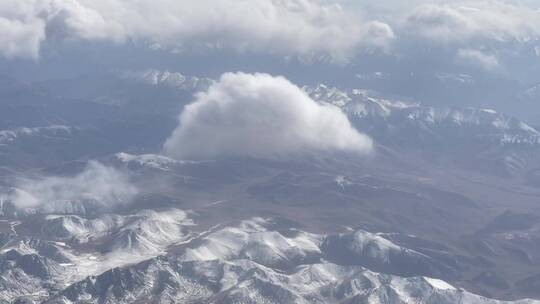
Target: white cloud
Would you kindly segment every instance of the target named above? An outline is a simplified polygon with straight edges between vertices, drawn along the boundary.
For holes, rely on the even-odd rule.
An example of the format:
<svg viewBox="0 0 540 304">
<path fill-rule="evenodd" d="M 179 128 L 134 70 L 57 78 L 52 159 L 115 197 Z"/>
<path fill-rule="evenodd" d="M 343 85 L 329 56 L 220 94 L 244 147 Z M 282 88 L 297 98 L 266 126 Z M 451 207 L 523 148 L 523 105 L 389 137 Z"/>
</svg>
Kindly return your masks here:
<svg viewBox="0 0 540 304">
<path fill-rule="evenodd" d="M 364 26 L 364 30 L 363 37 L 365 37 L 365 40 L 369 42 L 370 45 L 378 48 L 381 50 L 389 51 L 391 46 L 391 42 L 396 38 L 395 34 L 392 28 L 388 24 L 378 21 L 373 21 L 368 23 Z"/>
<path fill-rule="evenodd" d="M 107 207 L 115 205 L 129 203 L 132 198 L 136 195 L 137 191 L 136 187 L 131 184 L 127 176 L 121 172 L 113 168 L 107 167 L 98 162 L 91 161 L 81 173 L 71 177 L 47 176 L 40 179 L 24 179 L 18 180 L 15 191 L 8 198 L 17 208 L 22 209 L 49 210 L 54 211 L 70 209 L 75 205 L 83 204 L 89 202 Z"/>
<path fill-rule="evenodd" d="M 49 5 L 44 2 L 48 1 L 30 0 L 24 0 L 20 1 L 0 1 L 0 54 L 7 58 L 20 57 L 37 59 L 41 43 L 46 39 L 46 25 L 47 21 L 45 16 L 49 14 Z"/>
<path fill-rule="evenodd" d="M 450 42 L 470 42 L 474 40 L 481 42 L 486 40 L 503 42 L 504 41 L 528 41 L 540 35 L 540 13 L 528 6 L 508 3 L 504 1 L 476 1 L 455 1 L 444 4 L 426 4 L 416 7 L 406 18 L 404 29 L 410 32 L 435 41 Z"/>
<path fill-rule="evenodd" d="M 487 54 L 481 51 L 473 49 L 460 49 L 457 54 L 457 59 L 461 62 L 468 65 L 470 64 L 475 65 L 482 68 L 486 70 L 491 70 L 495 69 L 499 67 L 499 62 L 496 56 L 491 54 Z"/>
<path fill-rule="evenodd" d="M 346 117 L 337 107 L 318 104 L 312 100 L 299 88 L 283 77 L 275 77 L 265 74 L 226 73 L 205 92 L 199 93 L 193 103 L 186 106 L 180 117 L 179 125 L 164 145 L 165 153 L 175 158 L 209 158 L 236 155 L 267 157 L 283 155 L 310 150 L 346 150 L 360 152 L 369 152 L 372 147 L 371 139 L 355 130 Z"/>
<path fill-rule="evenodd" d="M 164 47 L 179 48 L 225 48 L 240 51 L 268 52 L 289 55 L 310 55 L 314 53 L 322 53 L 344 58 L 362 46 L 377 47 L 394 38 L 388 25 L 365 23 L 347 12 L 339 4 L 330 4 L 317 0 L 238 0 L 234 1 L 222 0 L 145 0 L 137 1 L 115 0 L 17 0 L 18 4 L 13 6 L 0 4 L 0 17 L 14 24 L 22 24 L 35 30 L 42 28 L 30 22 L 37 19 L 44 24 L 61 24 L 69 37 L 92 40 L 101 39 L 119 42 L 131 40 L 156 43 Z M 8 37 L 14 42 L 21 37 Z M 375 25 L 380 30 L 372 30 Z"/>
<path fill-rule="evenodd" d="M 495 71 L 507 73 L 514 68 L 507 63 L 520 61 L 520 56 L 526 61 L 529 53 L 533 52 L 535 46 L 539 45 L 540 37 L 540 11 L 537 3 L 523 1 L 499 0 L 430 0 L 393 1 L 389 2 L 368 0 L 361 5 L 361 10 L 373 12 L 374 16 L 390 24 L 396 36 L 392 43 L 392 51 L 398 58 L 411 59 L 415 61 L 424 59 L 417 56 L 429 56 L 431 60 L 445 67 L 455 65 L 480 67 L 486 72 L 491 73 Z M 430 68 L 419 66 L 419 69 Z"/>
<path fill-rule="evenodd" d="M 41 43 L 45 41 L 54 44 L 61 41 L 95 40 L 123 43 L 128 41 L 177 52 L 222 49 L 229 51 L 274 54 L 287 58 L 298 56 L 307 62 L 321 58 L 345 61 L 366 50 L 390 53 L 398 57 L 415 56 L 418 49 L 433 49 L 432 42 L 451 50 L 441 55 L 441 60 L 451 62 L 453 58 L 446 56 L 462 49 L 481 49 L 486 45 L 498 57 L 500 65 L 504 65 L 506 55 L 518 52 L 523 44 L 540 40 L 540 15 L 538 5 L 531 1 L 481 0 L 422 0 L 400 1 L 302 0 L 137 0 L 19 0 L 15 1 L 0 1 L 0 56 L 38 58 Z"/>
<path fill-rule="evenodd" d="M 458 11 L 448 6 L 428 5 L 422 5 L 413 10 L 413 11 L 407 18 L 406 26 L 408 26 L 410 31 L 416 34 L 430 39 L 437 40 L 451 41 L 464 38 L 463 34 L 469 34 L 472 26 L 471 21 Z"/>
<path fill-rule="evenodd" d="M 0 54 L 8 58 L 21 57 L 36 59 L 38 56 L 41 42 L 45 39 L 45 25 L 43 21 L 39 19 L 33 19 L 25 21 L 15 20 L 4 18 L 0 15 L 0 35 L 1 39 L 0 46 Z"/>
</svg>

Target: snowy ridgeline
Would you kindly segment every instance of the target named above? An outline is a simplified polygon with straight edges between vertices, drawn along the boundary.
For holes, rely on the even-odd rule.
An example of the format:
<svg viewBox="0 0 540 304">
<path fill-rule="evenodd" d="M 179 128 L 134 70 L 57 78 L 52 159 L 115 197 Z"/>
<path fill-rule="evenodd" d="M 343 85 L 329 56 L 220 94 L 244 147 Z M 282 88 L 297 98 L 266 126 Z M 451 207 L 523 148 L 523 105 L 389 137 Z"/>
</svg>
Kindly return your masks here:
<svg viewBox="0 0 540 304">
<path fill-rule="evenodd" d="M 236 225 L 221 227 L 217 226 L 205 231 L 199 231 L 189 212 L 176 209 L 159 211 L 141 211 L 132 215 L 105 215 L 92 219 L 70 215 L 48 215 L 42 224 L 49 241 L 30 239 L 14 240 L 4 242 L 0 258 L 3 279 L 1 297 L 9 300 L 24 295 L 35 300 L 51 303 L 131 303 L 135 301 L 167 303 L 202 302 L 236 303 L 240 302 L 261 303 L 327 303 L 345 301 L 376 303 L 386 300 L 392 303 L 502 303 L 474 295 L 434 277 L 442 277 L 450 270 L 420 252 L 400 246 L 381 234 L 375 234 L 360 230 L 330 235 L 314 234 L 292 228 L 276 231 L 271 219 L 255 218 L 243 221 Z M 419 265 L 415 268 L 418 273 L 410 273 L 403 265 Z M 526 300 L 515 303 L 535 303 Z"/>
</svg>

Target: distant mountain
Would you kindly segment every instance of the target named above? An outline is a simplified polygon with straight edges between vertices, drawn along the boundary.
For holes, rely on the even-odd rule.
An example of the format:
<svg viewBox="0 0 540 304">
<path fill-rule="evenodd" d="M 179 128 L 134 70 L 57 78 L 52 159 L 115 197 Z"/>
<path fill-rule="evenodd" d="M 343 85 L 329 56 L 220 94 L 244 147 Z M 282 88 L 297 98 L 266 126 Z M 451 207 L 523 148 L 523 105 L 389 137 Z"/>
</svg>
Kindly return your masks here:
<svg viewBox="0 0 540 304">
<path fill-rule="evenodd" d="M 406 151 L 422 155 L 429 159 L 450 161 L 474 170 L 488 171 L 500 175 L 515 174 L 519 175 L 528 174 L 529 169 L 537 167 L 540 163 L 538 156 L 540 151 L 540 132 L 526 123 L 514 117 L 488 109 L 464 108 L 440 108 L 414 103 L 387 99 L 367 90 L 357 90 L 345 91 L 323 85 L 312 87 L 303 88 L 314 100 L 334 105 L 342 109 L 348 116 L 355 127 L 373 137 L 378 144 L 399 151 Z"/>
<path fill-rule="evenodd" d="M 208 78 L 200 78 L 192 76 L 186 76 L 178 72 L 162 71 L 151 69 L 141 71 L 129 72 L 127 71 L 120 73 L 119 77 L 123 79 L 134 81 L 154 86 L 159 86 L 175 88 L 190 91 L 198 91 L 207 89 L 214 81 Z"/>
<path fill-rule="evenodd" d="M 417 104 L 380 98 L 375 94 L 365 90 L 342 91 L 334 87 L 328 87 L 324 85 L 319 85 L 313 88 L 307 87 L 303 88 L 312 98 L 318 101 L 332 104 L 343 109 L 355 125 L 375 137 L 388 140 L 396 139 L 387 137 L 403 136 L 408 135 L 409 139 L 420 131 L 420 136 L 425 136 L 426 141 L 436 137 L 450 141 L 455 140 L 483 142 L 487 144 L 516 145 L 540 147 L 540 132 L 519 119 L 488 109 L 462 108 L 439 108 Z M 411 144 L 418 144 L 418 142 L 411 142 Z"/>
</svg>

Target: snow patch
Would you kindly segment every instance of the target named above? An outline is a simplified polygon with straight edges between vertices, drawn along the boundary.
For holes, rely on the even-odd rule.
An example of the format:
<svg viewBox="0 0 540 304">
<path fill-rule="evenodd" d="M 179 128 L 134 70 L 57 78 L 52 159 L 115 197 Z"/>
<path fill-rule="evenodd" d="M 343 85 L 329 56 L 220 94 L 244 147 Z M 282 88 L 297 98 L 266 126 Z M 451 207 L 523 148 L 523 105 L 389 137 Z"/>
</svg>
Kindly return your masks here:
<svg viewBox="0 0 540 304">
<path fill-rule="evenodd" d="M 427 277 L 423 277 L 425 281 L 433 287 L 437 289 L 444 290 L 457 290 L 457 289 L 448 283 L 444 281 L 437 279 Z"/>
</svg>

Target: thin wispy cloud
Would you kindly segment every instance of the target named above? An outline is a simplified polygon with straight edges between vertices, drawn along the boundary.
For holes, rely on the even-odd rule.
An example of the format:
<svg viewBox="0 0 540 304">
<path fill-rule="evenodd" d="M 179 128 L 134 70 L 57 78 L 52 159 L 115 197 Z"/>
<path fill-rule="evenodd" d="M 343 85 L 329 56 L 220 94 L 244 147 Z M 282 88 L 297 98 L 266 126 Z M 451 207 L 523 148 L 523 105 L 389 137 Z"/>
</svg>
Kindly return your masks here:
<svg viewBox="0 0 540 304">
<path fill-rule="evenodd" d="M 42 210 L 46 212 L 79 212 L 84 209 L 86 204 L 91 204 L 95 207 L 101 207 L 107 209 L 117 206 L 130 203 L 133 197 L 137 194 L 138 190 L 130 181 L 128 175 L 118 170 L 95 161 L 91 161 L 83 171 L 73 176 L 43 176 L 40 178 L 26 178 L 17 180 L 15 184 L 15 189 L 7 199 L 17 208 L 23 210 Z"/>
</svg>

